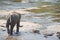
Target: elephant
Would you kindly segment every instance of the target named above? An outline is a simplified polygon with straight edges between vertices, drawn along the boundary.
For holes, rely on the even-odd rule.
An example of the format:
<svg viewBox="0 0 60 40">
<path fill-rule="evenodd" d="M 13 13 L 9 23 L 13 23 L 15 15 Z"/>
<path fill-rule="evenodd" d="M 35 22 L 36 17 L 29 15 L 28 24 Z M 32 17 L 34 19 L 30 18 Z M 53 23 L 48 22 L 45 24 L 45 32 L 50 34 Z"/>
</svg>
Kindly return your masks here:
<svg viewBox="0 0 60 40">
<path fill-rule="evenodd" d="M 17 25 L 16 29 L 16 33 L 20 32 L 19 31 L 19 27 L 23 27 L 21 26 L 20 26 L 21 14 L 16 12 L 11 12 L 13 13 L 9 16 L 8 16 L 6 24 L 7 32 L 8 34 L 12 35 L 13 33 L 13 29 L 15 25 Z"/>
</svg>

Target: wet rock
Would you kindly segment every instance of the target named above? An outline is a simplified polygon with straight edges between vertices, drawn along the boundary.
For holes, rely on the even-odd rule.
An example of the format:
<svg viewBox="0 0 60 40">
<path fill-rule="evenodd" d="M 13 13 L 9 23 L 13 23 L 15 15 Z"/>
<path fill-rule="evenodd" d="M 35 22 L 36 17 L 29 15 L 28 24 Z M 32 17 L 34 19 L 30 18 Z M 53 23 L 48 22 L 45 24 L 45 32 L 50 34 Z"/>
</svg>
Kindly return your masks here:
<svg viewBox="0 0 60 40">
<path fill-rule="evenodd" d="M 6 27 L 4 25 L 0 25 L 2 27 Z"/>
<path fill-rule="evenodd" d="M 38 30 L 33 30 L 33 33 L 37 33 L 40 34 L 40 31 Z"/>
<path fill-rule="evenodd" d="M 44 37 L 47 38 L 49 37 L 47 36 L 53 36 L 54 33 L 50 33 L 52 34 L 44 34 Z"/>
<path fill-rule="evenodd" d="M 60 35 L 60 32 L 58 32 L 56 33 Z"/>
<path fill-rule="evenodd" d="M 4 28 L 2 31 L 6 31 Z"/>
<path fill-rule="evenodd" d="M 56 35 L 59 39 L 60 39 L 60 35 Z"/>
<path fill-rule="evenodd" d="M 43 35 L 49 36 L 53 36 L 54 33 L 50 34 L 45 34 Z"/>
<path fill-rule="evenodd" d="M 23 27 L 23 25 L 22 25 L 18 27 Z"/>
<path fill-rule="evenodd" d="M 60 40 L 60 32 L 55 33 L 58 35 L 56 35 Z"/>
<path fill-rule="evenodd" d="M 43 36 L 46 38 L 48 38 L 48 36 Z"/>
</svg>

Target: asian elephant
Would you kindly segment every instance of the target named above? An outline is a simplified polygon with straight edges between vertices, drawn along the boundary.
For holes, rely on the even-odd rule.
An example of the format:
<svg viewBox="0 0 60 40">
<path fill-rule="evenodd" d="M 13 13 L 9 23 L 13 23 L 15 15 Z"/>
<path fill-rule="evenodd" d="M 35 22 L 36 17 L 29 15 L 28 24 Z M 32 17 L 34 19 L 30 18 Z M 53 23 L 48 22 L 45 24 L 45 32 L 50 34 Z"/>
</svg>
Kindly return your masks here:
<svg viewBox="0 0 60 40">
<path fill-rule="evenodd" d="M 20 24 L 21 14 L 16 12 L 11 12 L 13 13 L 9 16 L 8 16 L 6 24 L 6 26 L 8 34 L 12 35 L 13 33 L 13 29 L 15 25 L 17 25 L 16 29 L 16 33 L 20 32 L 19 31 Z"/>
</svg>

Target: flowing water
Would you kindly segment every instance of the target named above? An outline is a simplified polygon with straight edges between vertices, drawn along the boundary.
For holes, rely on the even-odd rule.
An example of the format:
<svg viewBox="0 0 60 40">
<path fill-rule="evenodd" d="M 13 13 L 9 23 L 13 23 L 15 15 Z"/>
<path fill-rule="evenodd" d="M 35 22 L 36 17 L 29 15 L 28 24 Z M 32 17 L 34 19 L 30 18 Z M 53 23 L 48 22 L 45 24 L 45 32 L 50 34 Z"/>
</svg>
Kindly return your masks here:
<svg viewBox="0 0 60 40">
<path fill-rule="evenodd" d="M 59 20 L 60 16 L 59 17 L 60 14 L 59 13 L 55 13 L 47 12 L 40 13 L 36 14 L 38 13 L 34 13 L 30 12 L 32 13 L 22 15 L 22 21 L 28 21 L 41 24 L 45 27 L 50 25 L 59 24 L 60 24 L 59 21 L 60 23 L 60 18 Z M 38 4 L 36 3 L 26 3 L 18 2 L 6 1 L 0 1 L 0 10 L 13 10 L 25 8 L 29 8 L 38 6 Z"/>
<path fill-rule="evenodd" d="M 29 7 L 33 7 L 36 6 L 36 3 L 33 3 L 31 4 L 31 3 L 11 2 L 11 1 L 0 1 L 0 10 L 15 10 L 15 9 L 21 9 L 21 8 L 29 8 Z M 33 5 L 32 5 L 33 4 Z"/>
<path fill-rule="evenodd" d="M 22 20 L 24 21 L 28 21 L 32 22 L 37 23 L 43 26 L 44 28 L 52 25 L 57 25 L 58 24 L 59 26 L 60 22 L 60 14 L 57 13 L 57 15 L 51 15 L 56 13 L 45 12 L 43 13 L 38 14 L 32 13 L 25 15 L 24 14 Z M 59 15 L 59 16 L 58 17 L 58 15 Z"/>
<path fill-rule="evenodd" d="M 37 25 L 37 28 L 38 26 L 40 27 L 39 25 L 42 25 L 44 30 L 47 27 L 52 25 L 57 25 L 57 24 L 60 25 L 60 13 L 44 12 L 43 13 L 34 13 L 34 12 L 28 12 L 28 14 L 22 14 L 22 18 L 21 18 L 21 21 L 23 21 L 23 22 L 28 22 L 27 24 L 29 24 L 29 22 L 33 22 L 33 23 L 36 23 L 39 24 L 39 25 Z M 18 9 L 26 9 L 26 8 L 36 7 L 39 6 L 40 4 L 37 3 L 27 3 L 25 2 L 24 4 L 23 2 L 12 2 L 12 1 L 5 1 L 5 0 L 0 0 L 0 12 L 1 12 L 1 10 L 18 10 Z M 21 31 L 21 35 L 18 36 L 7 36 L 7 32 L 6 31 L 3 30 L 2 32 L 2 29 L 0 30 L 0 38 L 1 40 L 29 40 L 30 39 L 31 40 L 32 39 L 32 40 L 37 40 L 37 39 L 40 40 L 41 38 L 43 38 L 40 33 L 40 35 L 39 34 L 33 34 L 33 33 L 25 33 L 25 31 L 20 30 Z M 5 19 L 6 15 L 3 14 L 4 15 L 0 14 L 0 19 Z M 53 40 L 55 40 L 55 36 Z M 28 27 L 29 25 L 27 25 Z M 25 26 L 25 23 L 24 23 Z M 33 29 L 33 26 L 32 26 Z M 28 28 L 26 27 L 28 29 L 29 27 Z M 4 22 L 4 21 L 2 20 Z M 35 27 L 35 25 L 34 26 Z M 3 31 L 5 31 L 3 32 Z M 45 40 L 45 38 L 44 39 Z M 48 39 L 48 40 L 50 40 Z M 54 1 L 55 1 L 55 0 Z M 4 13 L 4 12 L 3 12 Z M 26 12 L 27 13 L 27 12 Z M 31 24 L 31 23 L 30 24 Z M 2 25 L 3 25 L 3 24 Z M 24 27 L 23 27 L 24 28 Z M 24 29 L 23 29 L 24 30 Z M 51 39 L 51 38 L 50 38 Z"/>
</svg>

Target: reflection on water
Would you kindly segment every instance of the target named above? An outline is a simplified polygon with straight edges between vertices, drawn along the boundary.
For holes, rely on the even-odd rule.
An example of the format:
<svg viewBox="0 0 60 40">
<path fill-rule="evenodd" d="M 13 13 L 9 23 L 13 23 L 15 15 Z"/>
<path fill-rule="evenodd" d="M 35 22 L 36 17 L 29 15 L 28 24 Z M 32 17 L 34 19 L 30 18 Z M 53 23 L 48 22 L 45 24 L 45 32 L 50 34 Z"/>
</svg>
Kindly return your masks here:
<svg viewBox="0 0 60 40">
<path fill-rule="evenodd" d="M 18 40 L 18 36 L 10 36 L 8 35 L 6 39 L 7 40 Z"/>
</svg>

